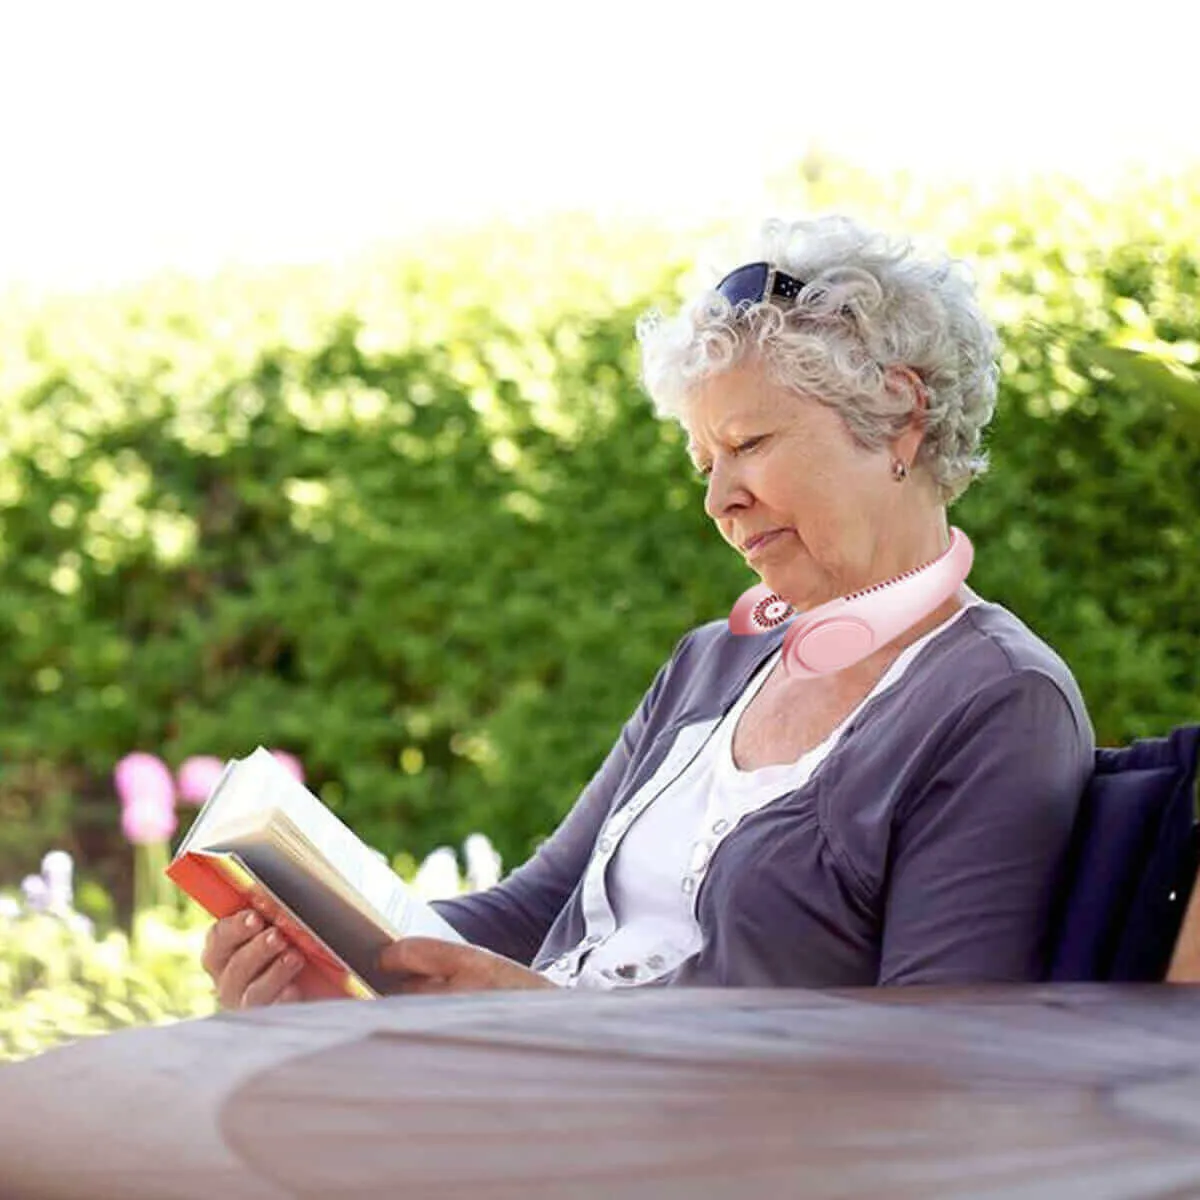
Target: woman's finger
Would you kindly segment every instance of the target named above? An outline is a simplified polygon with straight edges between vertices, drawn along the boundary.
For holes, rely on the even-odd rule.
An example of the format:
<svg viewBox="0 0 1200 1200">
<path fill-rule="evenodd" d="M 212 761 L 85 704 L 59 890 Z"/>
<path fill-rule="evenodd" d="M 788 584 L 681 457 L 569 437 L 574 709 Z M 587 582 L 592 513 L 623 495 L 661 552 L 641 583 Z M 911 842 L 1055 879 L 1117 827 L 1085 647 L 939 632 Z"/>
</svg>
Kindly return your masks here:
<svg viewBox="0 0 1200 1200">
<path fill-rule="evenodd" d="M 426 937 L 406 937 L 384 948 L 380 957 L 380 965 L 383 970 L 397 974 L 450 979 L 473 973 L 479 969 L 481 958 L 488 953 L 478 948 Z"/>
<path fill-rule="evenodd" d="M 393 994 L 411 995 L 442 995 L 461 990 L 451 980 L 435 977 L 421 977 L 413 976 L 397 983 L 393 989 Z"/>
<path fill-rule="evenodd" d="M 265 926 L 263 919 L 254 910 L 246 909 L 230 916 L 218 920 L 209 928 L 201 958 L 201 966 L 216 981 L 223 972 L 234 952 L 263 930 Z"/>
<path fill-rule="evenodd" d="M 241 1007 L 246 1008 L 263 1006 L 275 1003 L 280 999 L 283 992 L 295 979 L 304 967 L 304 958 L 296 950 L 288 950 L 281 954 L 247 986 L 241 997 Z"/>
<path fill-rule="evenodd" d="M 393 977 L 389 991 L 413 993 L 415 983 L 423 979 L 441 981 L 440 991 L 504 990 L 554 988 L 554 984 L 541 975 L 514 961 L 482 948 L 424 937 L 411 937 L 400 940 L 383 949 L 379 960 L 381 968 Z"/>
<path fill-rule="evenodd" d="M 224 1008 L 242 1008 L 242 998 L 248 987 L 286 948 L 286 941 L 277 930 L 268 927 L 232 953 L 218 979 L 218 999 Z"/>
</svg>

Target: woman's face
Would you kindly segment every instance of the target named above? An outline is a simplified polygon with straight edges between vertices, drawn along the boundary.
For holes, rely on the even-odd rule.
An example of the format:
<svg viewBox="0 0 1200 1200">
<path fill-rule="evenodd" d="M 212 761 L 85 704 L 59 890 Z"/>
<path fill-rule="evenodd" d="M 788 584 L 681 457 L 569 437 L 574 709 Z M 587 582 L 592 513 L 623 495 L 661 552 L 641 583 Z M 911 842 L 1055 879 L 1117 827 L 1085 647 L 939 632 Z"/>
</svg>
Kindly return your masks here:
<svg viewBox="0 0 1200 1200">
<path fill-rule="evenodd" d="M 704 382 L 692 392 L 684 416 L 690 458 L 707 480 L 706 509 L 725 540 L 739 551 L 767 585 L 799 609 L 807 609 L 897 573 L 891 564 L 902 561 L 905 538 L 898 537 L 905 523 L 901 492 L 890 473 L 891 453 L 886 449 L 871 452 L 857 443 L 836 411 L 771 381 L 755 363 L 744 363 Z M 771 536 L 755 547 L 746 544 L 769 532 Z"/>
</svg>

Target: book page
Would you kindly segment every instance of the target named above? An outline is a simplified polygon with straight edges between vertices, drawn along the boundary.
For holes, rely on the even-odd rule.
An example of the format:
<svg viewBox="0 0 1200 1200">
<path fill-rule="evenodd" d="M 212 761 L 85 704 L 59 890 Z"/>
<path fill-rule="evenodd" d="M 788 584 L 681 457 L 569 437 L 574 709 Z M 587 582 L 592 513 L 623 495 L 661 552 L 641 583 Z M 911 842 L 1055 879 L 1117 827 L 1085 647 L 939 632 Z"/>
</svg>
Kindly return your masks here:
<svg viewBox="0 0 1200 1200">
<path fill-rule="evenodd" d="M 399 878 L 387 863 L 368 846 L 267 751 L 260 748 L 232 769 L 221 790 L 228 794 L 220 820 L 213 822 L 210 838 L 224 840 L 224 830 L 235 831 L 240 843 L 247 827 L 247 814 L 258 809 L 260 829 L 271 829 L 287 848 L 288 857 L 349 899 L 345 889 L 362 900 L 356 907 L 366 907 L 378 926 L 394 939 L 417 934 L 462 943 L 462 937 Z M 333 878 L 319 868 L 323 860 L 335 874 Z"/>
<path fill-rule="evenodd" d="M 236 809 L 239 797 L 229 795 L 226 790 L 234 770 L 238 765 L 237 760 L 230 760 L 225 766 L 223 773 L 199 812 L 179 848 L 176 857 L 181 856 L 188 852 L 193 843 L 203 845 L 211 830 L 218 822 L 223 823 L 231 814 L 229 810 Z"/>
</svg>

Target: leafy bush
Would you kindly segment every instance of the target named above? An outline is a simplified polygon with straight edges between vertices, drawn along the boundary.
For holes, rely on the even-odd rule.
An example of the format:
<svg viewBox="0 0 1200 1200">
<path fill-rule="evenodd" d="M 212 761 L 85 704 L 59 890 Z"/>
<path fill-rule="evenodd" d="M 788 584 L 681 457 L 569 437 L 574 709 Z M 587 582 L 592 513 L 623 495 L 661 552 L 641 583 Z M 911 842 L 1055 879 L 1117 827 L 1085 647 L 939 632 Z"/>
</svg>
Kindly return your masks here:
<svg viewBox="0 0 1200 1200">
<path fill-rule="evenodd" d="M 684 254 L 664 238 L 568 223 L 525 236 L 512 230 L 427 248 L 421 257 L 343 277 L 325 271 L 154 285 L 116 297 L 50 306 L 32 321 L 9 320 L 0 348 L 0 616 L 0 878 L 53 843 L 65 846 L 129 907 L 128 852 L 116 838 L 111 764 L 134 747 L 162 752 L 174 766 L 190 754 L 242 755 L 259 742 L 297 752 L 325 800 L 376 847 L 415 856 L 481 828 L 515 864 L 573 801 L 675 641 L 692 625 L 717 617 L 753 578 L 710 528 L 674 426 L 656 423 L 637 385 L 633 317 L 654 302 L 671 304 Z M 954 511 L 980 551 L 973 582 L 1053 642 L 1079 675 L 1102 740 L 1114 742 L 1197 716 L 1200 564 L 1194 533 L 1200 513 L 1200 449 L 1183 400 L 1111 375 L 1086 348 L 1151 341 L 1187 365 L 1199 340 L 1196 179 L 1102 204 L 1064 185 L 982 206 L 878 181 L 811 169 L 803 182 L 781 182 L 787 206 L 851 208 L 890 227 L 932 232 L 974 261 L 1005 341 L 1003 397 L 990 442 L 994 470 Z"/>
<path fill-rule="evenodd" d="M 190 904 L 185 911 L 168 908 L 147 910 L 137 916 L 132 939 L 116 929 L 98 939 L 52 915 L 32 914 L 0 921 L 0 1060 L 27 1057 L 56 1044 L 128 1026 L 154 1024 L 207 1015 L 215 1011 L 211 984 L 199 965 L 199 955 L 208 922 L 200 909 Z"/>
<path fill-rule="evenodd" d="M 132 917 L 132 938 L 106 921 L 99 927 L 74 905 L 70 864 L 59 851 L 43 864 L 42 875 L 27 877 L 22 887 L 23 901 L 0 893 L 0 1060 L 28 1057 L 65 1041 L 118 1029 L 210 1015 L 216 1008 L 212 984 L 199 965 L 204 938 L 211 923 L 209 915 L 160 875 L 166 845 L 145 842 L 135 847 L 138 868 L 147 884 L 140 896 L 162 894 L 162 902 L 141 904 Z M 463 873 L 454 849 L 441 846 L 418 864 L 405 855 L 397 855 L 390 864 L 419 896 L 432 900 L 488 888 L 500 877 L 503 865 L 486 835 L 471 834 L 462 848 Z"/>
</svg>

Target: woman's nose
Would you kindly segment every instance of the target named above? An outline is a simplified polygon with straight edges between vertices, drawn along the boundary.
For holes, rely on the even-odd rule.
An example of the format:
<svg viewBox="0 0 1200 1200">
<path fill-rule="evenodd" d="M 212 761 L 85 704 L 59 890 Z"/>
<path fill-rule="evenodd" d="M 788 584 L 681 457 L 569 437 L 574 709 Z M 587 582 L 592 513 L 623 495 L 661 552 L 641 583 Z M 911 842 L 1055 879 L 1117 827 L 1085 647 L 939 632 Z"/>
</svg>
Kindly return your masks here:
<svg viewBox="0 0 1200 1200">
<path fill-rule="evenodd" d="M 747 497 L 744 487 L 736 477 L 736 473 L 729 468 L 722 465 L 714 465 L 708 479 L 705 497 L 705 510 L 710 519 L 717 520 L 727 515 L 733 510 L 745 505 Z"/>
</svg>

